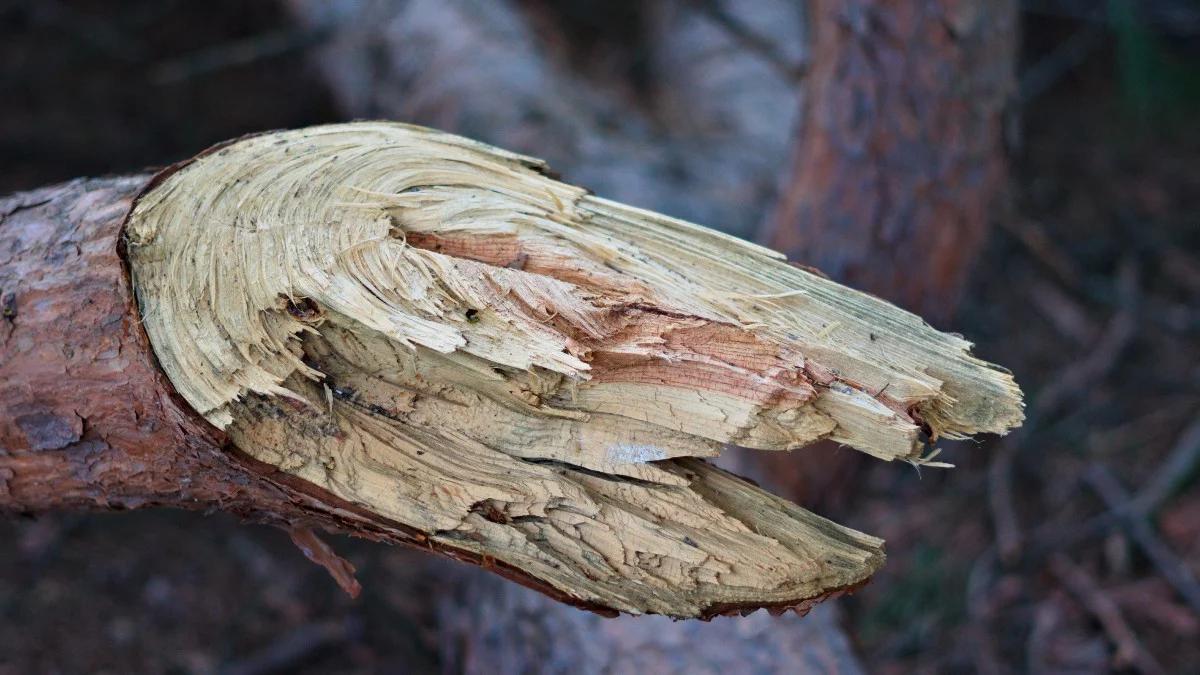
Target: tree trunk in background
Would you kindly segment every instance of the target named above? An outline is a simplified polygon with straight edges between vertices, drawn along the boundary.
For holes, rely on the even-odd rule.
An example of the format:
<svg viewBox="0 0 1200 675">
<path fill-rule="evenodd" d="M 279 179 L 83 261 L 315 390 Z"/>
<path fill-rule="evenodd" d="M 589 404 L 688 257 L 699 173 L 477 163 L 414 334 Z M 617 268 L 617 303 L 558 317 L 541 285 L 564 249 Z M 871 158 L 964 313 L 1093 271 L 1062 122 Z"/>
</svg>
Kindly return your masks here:
<svg viewBox="0 0 1200 675">
<path fill-rule="evenodd" d="M 1001 204 L 1006 177 L 1003 131 L 1004 109 L 1013 90 L 1016 41 L 1016 8 L 1012 0 L 923 0 L 907 3 L 885 3 L 874 0 L 815 0 L 812 4 L 814 42 L 803 111 L 789 172 L 766 226 L 766 243 L 837 278 L 938 321 L 947 320 L 960 296 L 991 219 Z"/>
<path fill-rule="evenodd" d="M 616 3 L 450 0 L 412 0 L 402 3 L 310 0 L 289 0 L 298 20 L 328 36 L 315 61 L 348 118 L 386 118 L 428 125 L 543 158 L 568 180 L 606 197 L 751 238 L 773 197 L 796 121 L 799 82 L 793 71 L 776 62 L 798 64 L 803 61 L 803 19 L 800 3 L 785 0 L 727 3 L 732 18 L 756 34 L 779 55 L 771 61 L 749 51 L 714 18 L 691 2 Z M 580 27 L 579 13 L 596 21 Z"/>
</svg>

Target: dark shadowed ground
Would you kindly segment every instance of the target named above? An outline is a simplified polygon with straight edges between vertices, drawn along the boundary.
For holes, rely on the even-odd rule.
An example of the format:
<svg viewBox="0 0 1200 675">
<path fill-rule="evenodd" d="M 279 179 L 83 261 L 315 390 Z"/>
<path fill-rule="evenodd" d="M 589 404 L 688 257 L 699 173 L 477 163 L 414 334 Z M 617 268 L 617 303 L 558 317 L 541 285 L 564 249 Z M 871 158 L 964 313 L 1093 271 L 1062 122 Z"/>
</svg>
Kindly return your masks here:
<svg viewBox="0 0 1200 675">
<path fill-rule="evenodd" d="M 993 231 L 952 329 L 976 341 L 981 356 L 1012 368 L 1028 396 L 1030 418 L 1025 430 L 1002 441 L 949 445 L 944 457 L 959 468 L 943 471 L 861 462 L 803 504 L 843 523 L 888 539 L 889 565 L 866 590 L 843 602 L 845 625 L 870 671 L 1096 671 L 1112 667 L 1194 673 L 1200 657 L 1200 373 L 1200 24 L 1182 9 L 1169 20 L 1131 19 L 1112 1 L 1113 21 L 1094 28 L 1076 18 L 1026 11 L 1022 71 L 1029 98 L 1013 108 L 1013 211 Z M 343 540 L 332 543 L 358 567 L 365 594 L 352 602 L 279 531 L 196 514 L 145 513 L 0 519 L 0 673 L 65 672 L 421 672 L 439 667 L 432 603 L 445 563 L 412 552 Z M 306 58 L 319 36 L 294 28 L 272 3 L 151 1 L 114 4 L 95 2 L 0 2 L 0 194 L 66 179 L 165 164 L 244 132 L 339 120 L 330 94 Z M 1083 45 L 1062 74 L 1063 43 Z M 1141 511 L 1122 506 L 1126 492 L 1143 496 Z"/>
</svg>

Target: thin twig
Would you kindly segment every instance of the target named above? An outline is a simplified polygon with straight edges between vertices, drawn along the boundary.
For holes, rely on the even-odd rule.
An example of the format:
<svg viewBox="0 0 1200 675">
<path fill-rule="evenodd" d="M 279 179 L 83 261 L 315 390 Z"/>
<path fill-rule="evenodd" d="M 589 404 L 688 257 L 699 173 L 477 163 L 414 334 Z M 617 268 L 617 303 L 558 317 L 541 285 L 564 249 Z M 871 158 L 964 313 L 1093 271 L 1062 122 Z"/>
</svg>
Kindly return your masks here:
<svg viewBox="0 0 1200 675">
<path fill-rule="evenodd" d="M 1098 621 L 1106 634 L 1116 647 L 1115 662 L 1118 667 L 1132 667 L 1143 673 L 1153 674 L 1163 672 L 1162 668 L 1146 650 L 1123 616 L 1118 606 L 1098 585 L 1084 569 L 1074 564 L 1065 555 L 1057 554 L 1050 559 L 1050 570 Z"/>
<path fill-rule="evenodd" d="M 1200 465 L 1200 416 L 1195 421 L 1184 430 L 1163 462 L 1136 496 L 1118 508 L 1112 508 L 1081 523 L 1073 523 L 1068 526 L 1058 523 L 1047 523 L 1038 528 L 1030 539 L 1030 546 L 1024 553 L 1033 559 L 1070 546 L 1078 542 L 1103 535 L 1117 525 L 1122 517 L 1150 518 Z"/>
<path fill-rule="evenodd" d="M 291 540 L 309 560 L 325 568 L 341 589 L 352 598 L 357 598 L 361 591 L 361 586 L 355 577 L 355 566 L 340 556 L 309 527 L 293 527 L 288 530 Z"/>
<path fill-rule="evenodd" d="M 1025 247 L 1034 259 L 1048 270 L 1061 284 L 1074 291 L 1079 291 L 1083 285 L 1084 275 L 1076 263 L 1045 231 L 1038 223 L 1029 220 L 1004 218 L 998 221 L 999 225 Z"/>
<path fill-rule="evenodd" d="M 1022 543 L 1022 535 L 1012 496 L 1012 466 L 1017 447 L 1012 444 L 1005 444 L 997 452 L 988 467 L 988 497 L 997 543 L 997 548 L 1000 558 L 1006 562 L 1011 562 L 1020 554 Z"/>
<path fill-rule="evenodd" d="M 1187 639 L 1195 639 L 1200 636 L 1200 618 L 1187 607 L 1175 601 L 1173 588 L 1158 576 L 1147 577 L 1109 589 L 1109 594 L 1123 609 L 1126 613 L 1143 617 L 1180 638 Z"/>
<path fill-rule="evenodd" d="M 1127 533 L 1139 546 L 1166 581 L 1170 583 L 1195 612 L 1200 613 L 1200 584 L 1191 570 L 1157 535 L 1143 516 L 1129 509 L 1130 497 L 1126 490 L 1107 468 L 1095 463 L 1084 475 L 1085 481 L 1105 503 L 1109 510 L 1114 513 Z"/>
<path fill-rule="evenodd" d="M 1184 430 L 1165 460 L 1150 479 L 1138 492 L 1132 503 L 1137 512 L 1144 516 L 1152 515 L 1176 492 L 1183 486 L 1200 464 L 1200 414 L 1196 419 Z"/>
<path fill-rule="evenodd" d="M 227 665 L 219 671 L 223 675 L 266 675 L 271 673 L 290 672 L 318 652 L 340 644 L 358 639 L 362 632 L 362 621 L 354 616 L 343 620 L 331 620 L 305 624 L 285 634 L 258 651 L 241 660 Z"/>
<path fill-rule="evenodd" d="M 1089 23 L 1055 46 L 1053 50 L 1027 70 L 1020 79 L 1018 97 L 1021 104 L 1027 104 L 1048 91 L 1067 75 L 1085 62 L 1091 54 L 1104 44 L 1108 37 L 1106 24 L 1101 23 Z"/>
<path fill-rule="evenodd" d="M 1098 332 L 1098 327 L 1082 303 L 1063 290 L 1057 285 L 1038 278 L 1031 282 L 1029 301 L 1032 308 L 1036 310 L 1062 335 L 1081 345 L 1088 345 L 1093 343 Z"/>
<path fill-rule="evenodd" d="M 1038 393 L 1031 406 L 1024 426 L 1012 434 L 1004 445 L 993 457 L 988 474 L 988 498 L 1001 559 L 1011 563 L 1021 552 L 1023 537 L 1012 496 L 1012 473 L 1021 453 L 1027 448 L 1035 430 L 1100 381 L 1116 366 L 1121 355 L 1137 333 L 1139 297 L 1138 267 L 1131 258 L 1121 263 L 1118 275 L 1118 291 L 1120 305 L 1094 346 L 1083 359 L 1075 361 L 1064 368 Z"/>
<path fill-rule="evenodd" d="M 967 609 L 970 620 L 968 638 L 971 642 L 976 670 L 983 675 L 991 675 L 1003 672 L 996 654 L 990 625 L 993 615 L 992 597 L 989 590 L 994 580 L 992 572 L 996 562 L 996 546 L 988 547 L 981 555 L 977 557 L 969 572 L 966 585 Z"/>
<path fill-rule="evenodd" d="M 1061 622 L 1061 611 L 1056 597 L 1052 597 L 1038 604 L 1034 611 L 1034 616 L 1031 629 L 1025 645 L 1025 666 L 1026 672 L 1037 675 L 1048 672 L 1046 653 L 1049 649 L 1049 644 L 1053 635 Z"/>
<path fill-rule="evenodd" d="M 1117 310 L 1106 326 L 1100 338 L 1084 359 L 1077 361 L 1060 371 L 1052 381 L 1039 392 L 1033 404 L 1023 431 L 1031 428 L 1035 422 L 1041 422 L 1057 413 L 1071 400 L 1088 391 L 1114 368 L 1121 355 L 1137 333 L 1140 292 L 1138 264 L 1132 259 L 1128 258 L 1121 262 L 1118 272 L 1117 287 L 1120 302 Z M 1026 440 L 1029 431 L 1020 436 Z"/>
<path fill-rule="evenodd" d="M 151 72 L 150 81 L 159 85 L 171 84 L 233 67 L 241 66 L 309 47 L 321 41 L 325 36 L 324 31 L 285 29 L 270 32 L 198 50 L 158 64 Z"/>
<path fill-rule="evenodd" d="M 747 26 L 737 18 L 730 14 L 715 0 L 696 0 L 695 5 L 701 13 L 724 30 L 744 48 L 757 54 L 779 72 L 787 80 L 798 83 L 807 73 L 808 63 L 795 63 L 783 55 L 776 44 Z"/>
</svg>

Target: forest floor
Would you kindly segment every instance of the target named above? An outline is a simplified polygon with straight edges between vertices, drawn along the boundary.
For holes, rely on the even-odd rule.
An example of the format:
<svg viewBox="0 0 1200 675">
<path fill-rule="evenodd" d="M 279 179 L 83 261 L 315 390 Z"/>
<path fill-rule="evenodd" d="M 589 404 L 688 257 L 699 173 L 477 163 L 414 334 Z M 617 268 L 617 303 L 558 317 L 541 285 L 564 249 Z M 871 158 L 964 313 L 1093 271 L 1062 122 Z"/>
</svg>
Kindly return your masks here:
<svg viewBox="0 0 1200 675">
<path fill-rule="evenodd" d="M 945 453 L 956 470 L 908 475 L 872 462 L 837 518 L 887 539 L 890 561 L 868 590 L 849 602 L 852 628 L 873 673 L 998 667 L 1031 672 L 1104 671 L 1113 653 L 1150 655 L 1166 672 L 1187 672 L 1200 658 L 1200 488 L 1195 480 L 1200 456 L 1200 232 L 1200 128 L 1177 123 L 1142 124 L 1132 117 L 1103 68 L 1068 82 L 1023 112 L 1023 139 L 1014 168 L 1015 211 L 1008 223 L 993 232 L 953 328 L 977 342 L 978 354 L 1012 369 L 1027 395 L 1027 424 L 1011 437 Z M 1115 517 L 1124 498 L 1114 487 L 1152 502 L 1142 528 Z M 1189 568 L 1193 579 L 1170 583 L 1164 571 L 1176 563 Z M 1170 556 L 1151 559 L 1161 546 Z"/>
<path fill-rule="evenodd" d="M 951 472 L 853 461 L 853 470 L 804 506 L 888 540 L 889 564 L 864 591 L 843 602 L 848 628 L 870 672 L 973 670 L 1098 670 L 1118 658 L 1147 667 L 1147 657 L 1170 673 L 1200 662 L 1200 633 L 1199 588 L 1169 571 L 1164 551 L 1200 576 L 1200 495 L 1191 458 L 1200 454 L 1200 253 L 1200 126 L 1131 116 L 1104 55 L 1020 111 L 1021 139 L 1014 149 L 1013 214 L 993 232 L 953 328 L 977 342 L 979 355 L 1012 368 L 1028 396 L 1030 421 L 1021 433 L 977 447 L 951 443 L 944 458 L 959 466 Z M 416 672 L 437 666 L 430 571 L 445 563 L 408 551 L 339 539 L 335 547 L 355 564 L 367 593 L 351 602 L 278 531 L 195 514 L 151 512 L 0 520 L 0 647 L 0 672 L 265 672 L 303 660 L 305 673 L 352 672 L 401 663 Z M 229 4 L 147 3 L 98 27 L 85 3 L 36 3 L 37 9 L 0 9 L 0 194 L 82 175 L 127 171 L 176 160 L 219 140 L 250 131 L 336 120 L 338 115 L 298 49 L 209 69 L 196 50 L 259 33 L 281 20 L 266 2 L 248 12 Z M 1114 490 L 1147 496 L 1153 510 L 1124 519 Z"/>
</svg>

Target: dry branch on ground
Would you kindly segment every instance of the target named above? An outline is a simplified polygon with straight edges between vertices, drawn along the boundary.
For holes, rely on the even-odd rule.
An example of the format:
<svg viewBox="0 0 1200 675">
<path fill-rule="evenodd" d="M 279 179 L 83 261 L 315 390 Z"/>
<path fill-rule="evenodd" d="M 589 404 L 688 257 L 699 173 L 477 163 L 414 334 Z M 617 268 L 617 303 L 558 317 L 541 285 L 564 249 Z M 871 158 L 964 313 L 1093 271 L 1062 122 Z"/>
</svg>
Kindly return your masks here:
<svg viewBox="0 0 1200 675">
<path fill-rule="evenodd" d="M 829 438 L 883 458 L 921 462 L 926 439 L 1006 431 L 1022 419 L 1020 396 L 1009 375 L 971 356 L 963 339 L 937 332 L 915 316 L 787 263 L 776 253 L 707 229 L 599 198 L 548 177 L 542 162 L 446 134 L 398 124 L 356 123 L 261 135 L 234 142 L 164 171 L 145 187 L 128 217 L 123 240 L 140 309 L 104 317 L 119 322 L 144 381 L 127 383 L 160 407 L 135 413 L 136 424 L 174 424 L 171 439 L 204 462 L 166 462 L 143 501 L 226 508 L 295 527 L 322 526 L 426 547 L 489 566 L 564 599 L 594 609 L 693 617 L 761 607 L 801 607 L 864 582 L 883 561 L 882 542 L 809 513 L 704 462 L 728 443 L 781 451 Z M 11 473 L 4 506 L 35 509 L 69 504 L 41 493 L 56 467 L 36 481 L 21 475 L 48 439 L 60 451 L 101 439 L 78 463 L 109 450 L 128 452 L 87 409 L 98 405 L 56 385 L 49 401 L 32 384 L 76 355 L 42 353 L 46 339 L 68 341 L 58 320 L 76 308 L 30 304 L 31 282 L 14 273 L 55 255 L 20 239 L 41 234 L 29 224 L 10 230 L 17 256 L 0 267 L 22 313 L 9 329 L 4 365 L 39 377 L 5 386 L 0 401 L 13 414 L 0 435 L 13 450 L 0 459 L 0 471 Z M 114 202 L 88 244 L 116 243 Z M 129 300 L 123 276 L 112 305 Z M 157 361 L 152 363 L 138 325 L 144 326 Z M 231 476 L 194 476 L 216 465 Z M 128 476 L 148 480 L 141 468 L 125 467 Z M 109 504 L 104 487 L 92 503 Z M 129 499 L 128 484 L 110 496 Z"/>
</svg>

